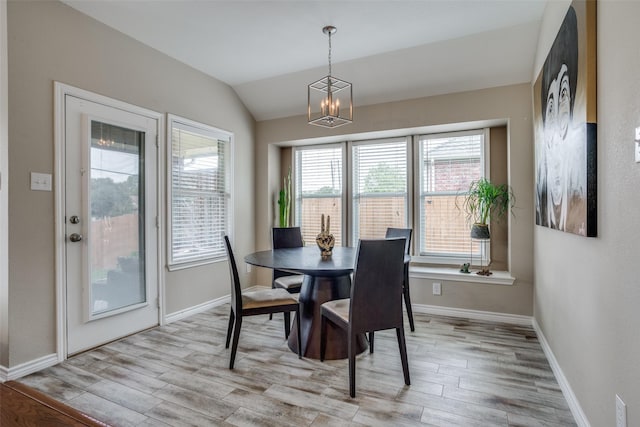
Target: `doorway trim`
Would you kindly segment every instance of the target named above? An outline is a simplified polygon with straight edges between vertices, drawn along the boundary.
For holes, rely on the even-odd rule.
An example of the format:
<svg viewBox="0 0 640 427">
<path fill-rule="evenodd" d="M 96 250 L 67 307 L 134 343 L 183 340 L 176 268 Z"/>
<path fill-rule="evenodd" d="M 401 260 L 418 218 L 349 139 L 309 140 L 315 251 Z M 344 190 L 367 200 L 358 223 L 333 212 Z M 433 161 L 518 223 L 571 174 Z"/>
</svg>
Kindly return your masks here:
<svg viewBox="0 0 640 427">
<path fill-rule="evenodd" d="M 6 377 L 7 368 L 9 364 L 9 278 L 8 269 L 9 265 L 8 258 L 8 217 L 9 213 L 8 202 L 9 179 L 8 168 L 8 54 L 7 1 L 0 1 L 0 382 Z"/>
<path fill-rule="evenodd" d="M 156 230 L 158 244 L 156 250 L 157 262 L 159 325 L 164 325 L 165 309 L 165 284 L 163 255 L 164 241 L 162 232 L 164 221 L 164 173 L 165 131 L 165 115 L 160 113 L 55 81 L 54 86 L 54 175 L 55 209 L 54 215 L 55 229 L 56 301 L 57 312 L 56 319 L 56 351 L 58 362 L 67 359 L 67 312 L 66 295 L 67 291 L 66 280 L 65 226 L 64 221 L 66 200 L 65 185 L 66 166 L 65 161 L 65 124 L 66 120 L 65 97 L 69 95 L 106 106 L 148 117 L 157 121 L 157 164 L 158 178 L 156 200 L 157 207 Z"/>
</svg>

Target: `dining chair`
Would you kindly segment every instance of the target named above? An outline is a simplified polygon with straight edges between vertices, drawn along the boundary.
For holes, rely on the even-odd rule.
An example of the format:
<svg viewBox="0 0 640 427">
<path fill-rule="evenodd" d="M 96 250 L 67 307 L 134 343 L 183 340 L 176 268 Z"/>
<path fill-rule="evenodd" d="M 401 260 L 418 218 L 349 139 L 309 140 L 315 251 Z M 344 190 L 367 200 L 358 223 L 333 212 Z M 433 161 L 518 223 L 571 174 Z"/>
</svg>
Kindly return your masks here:
<svg viewBox="0 0 640 427">
<path fill-rule="evenodd" d="M 410 296 L 409 277 L 409 269 L 410 257 L 408 257 L 404 265 L 403 294 L 411 331 L 414 333 L 415 329 Z M 410 255 L 410 246 L 412 234 L 412 229 L 398 228 L 387 228 L 385 238 L 405 238 L 405 255 Z"/>
<path fill-rule="evenodd" d="M 243 317 L 263 314 L 284 313 L 285 338 L 288 338 L 290 330 L 290 313 L 295 312 L 297 333 L 300 337 L 299 301 L 283 289 L 269 289 L 254 291 L 242 292 L 237 267 L 228 236 L 224 237 L 228 257 L 231 280 L 231 307 L 225 348 L 228 348 L 233 330 L 233 340 L 230 359 L 229 369 L 233 369 Z M 302 357 L 300 344 L 298 342 L 298 357 Z"/>
<path fill-rule="evenodd" d="M 303 247 L 303 243 L 301 231 L 300 227 L 272 227 L 272 248 L 277 249 Z M 304 275 L 292 273 L 280 270 L 274 269 L 272 279 L 272 288 L 282 288 L 291 293 L 299 293 L 304 279 Z"/>
<path fill-rule="evenodd" d="M 395 328 L 400 352 L 405 384 L 410 386 L 410 380 L 403 322 L 402 299 L 403 268 L 405 239 L 359 240 L 350 298 L 330 301 L 321 305 L 321 326 L 320 359 L 324 360 L 327 342 L 327 326 L 329 322 L 347 331 L 349 370 L 349 384 L 351 397 L 355 397 L 355 368 L 356 342 L 359 334 L 368 333 L 371 338 L 375 331 Z M 373 352 L 372 345 L 369 350 Z"/>
</svg>

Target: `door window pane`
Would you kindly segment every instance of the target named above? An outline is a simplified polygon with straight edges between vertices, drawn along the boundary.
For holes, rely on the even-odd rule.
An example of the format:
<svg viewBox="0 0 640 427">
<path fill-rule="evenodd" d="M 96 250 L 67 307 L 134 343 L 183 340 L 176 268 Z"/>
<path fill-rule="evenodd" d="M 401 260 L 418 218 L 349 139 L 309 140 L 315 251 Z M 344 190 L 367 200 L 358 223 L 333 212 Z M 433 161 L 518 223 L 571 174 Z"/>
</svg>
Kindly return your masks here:
<svg viewBox="0 0 640 427">
<path fill-rule="evenodd" d="M 92 120 L 91 125 L 90 168 L 90 186 L 89 193 L 91 220 L 89 235 L 90 276 L 91 280 L 91 314 L 96 315 L 146 301 L 144 253 L 144 214 L 143 210 L 144 190 L 142 179 L 144 175 L 144 133 Z"/>
</svg>

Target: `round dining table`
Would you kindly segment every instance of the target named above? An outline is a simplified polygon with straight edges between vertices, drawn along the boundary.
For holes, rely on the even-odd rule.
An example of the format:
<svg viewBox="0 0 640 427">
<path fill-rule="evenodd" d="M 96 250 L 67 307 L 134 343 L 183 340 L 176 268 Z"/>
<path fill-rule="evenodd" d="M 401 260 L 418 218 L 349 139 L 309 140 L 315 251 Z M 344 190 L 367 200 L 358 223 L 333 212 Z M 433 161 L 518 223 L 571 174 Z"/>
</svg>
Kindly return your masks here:
<svg viewBox="0 0 640 427">
<path fill-rule="evenodd" d="M 245 256 L 244 261 L 249 264 L 266 268 L 282 270 L 305 275 L 299 296 L 300 305 L 300 316 L 301 334 L 299 338 L 295 327 L 288 338 L 288 345 L 291 350 L 297 352 L 298 339 L 301 342 L 303 357 L 320 359 L 321 306 L 324 302 L 350 297 L 351 277 L 355 264 L 356 248 L 350 247 L 333 247 L 332 256 L 326 259 L 321 258 L 319 247 L 314 246 L 269 250 L 256 252 Z M 346 331 L 335 326 L 331 322 L 327 322 L 327 343 L 325 355 L 325 359 L 343 359 L 348 357 L 348 339 Z M 368 346 L 365 334 L 357 336 L 356 350 L 358 354 L 364 351 Z"/>
</svg>

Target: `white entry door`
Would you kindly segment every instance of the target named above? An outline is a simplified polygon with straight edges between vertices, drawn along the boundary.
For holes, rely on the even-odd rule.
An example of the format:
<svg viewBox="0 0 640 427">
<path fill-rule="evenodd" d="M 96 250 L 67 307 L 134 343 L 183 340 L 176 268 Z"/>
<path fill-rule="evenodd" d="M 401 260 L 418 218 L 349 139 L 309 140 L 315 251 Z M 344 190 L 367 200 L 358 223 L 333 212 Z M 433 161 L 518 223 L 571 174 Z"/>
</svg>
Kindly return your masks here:
<svg viewBox="0 0 640 427">
<path fill-rule="evenodd" d="M 158 119 L 65 94 L 65 219 L 67 338 L 67 355 L 77 353 L 159 324 L 158 284 L 157 187 L 157 141 Z"/>
</svg>

